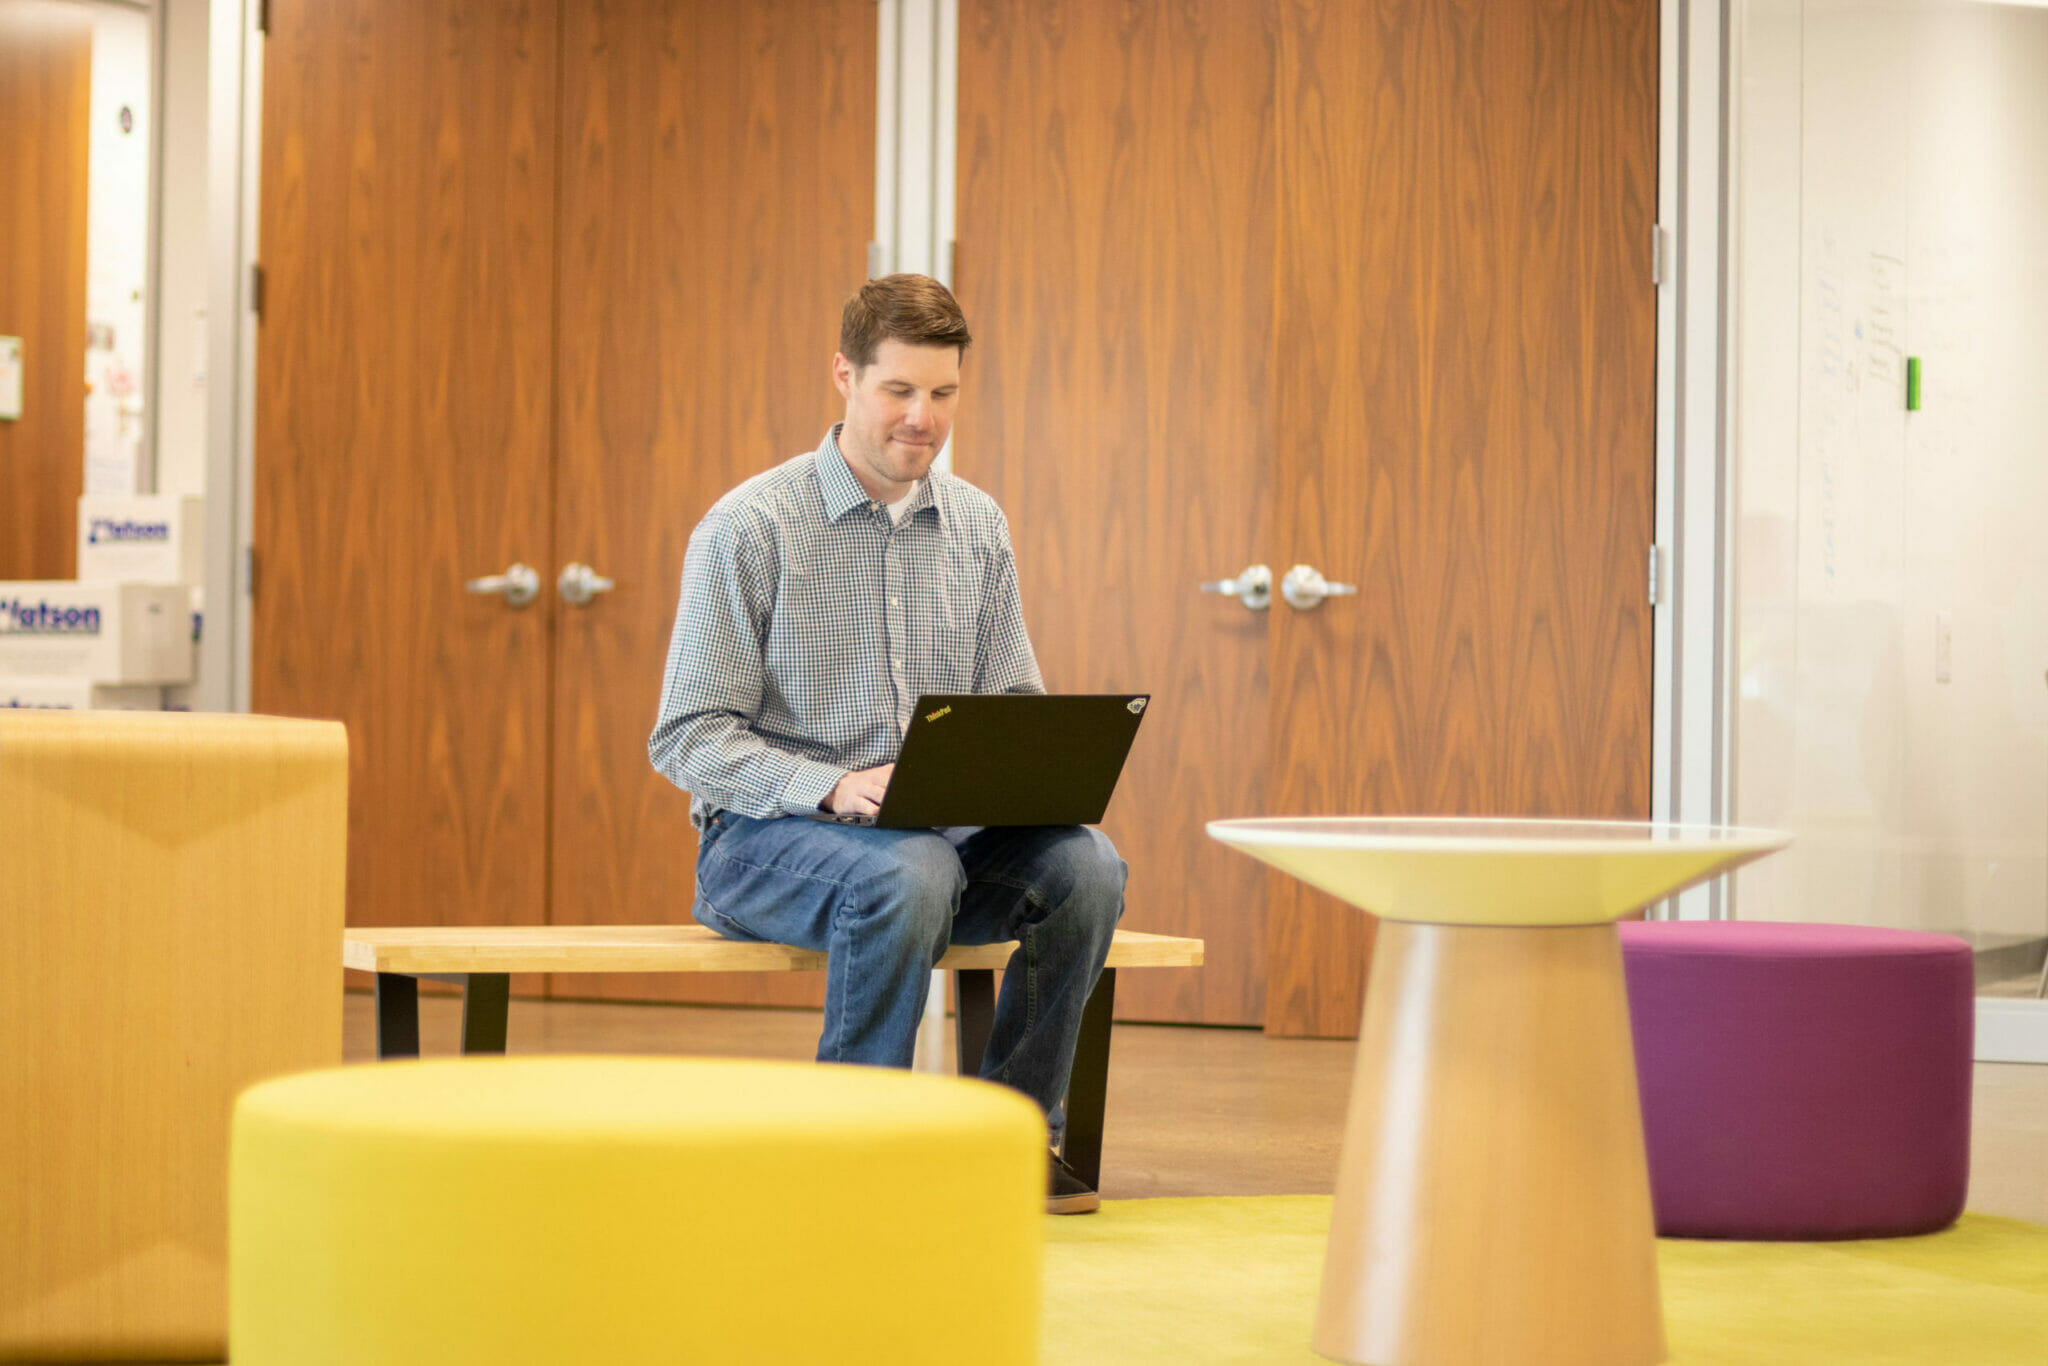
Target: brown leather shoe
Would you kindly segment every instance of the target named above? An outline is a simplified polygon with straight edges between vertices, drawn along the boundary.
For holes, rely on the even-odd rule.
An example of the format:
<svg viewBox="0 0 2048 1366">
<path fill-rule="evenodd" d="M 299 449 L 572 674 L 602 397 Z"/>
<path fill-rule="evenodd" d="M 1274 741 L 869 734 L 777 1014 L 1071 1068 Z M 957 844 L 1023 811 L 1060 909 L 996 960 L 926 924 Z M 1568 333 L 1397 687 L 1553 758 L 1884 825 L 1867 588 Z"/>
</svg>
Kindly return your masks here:
<svg viewBox="0 0 2048 1366">
<path fill-rule="evenodd" d="M 1050 1152 L 1047 1213 L 1055 1215 L 1085 1214 L 1097 1211 L 1101 1203 L 1099 1194 L 1071 1168 L 1057 1152 Z"/>
</svg>

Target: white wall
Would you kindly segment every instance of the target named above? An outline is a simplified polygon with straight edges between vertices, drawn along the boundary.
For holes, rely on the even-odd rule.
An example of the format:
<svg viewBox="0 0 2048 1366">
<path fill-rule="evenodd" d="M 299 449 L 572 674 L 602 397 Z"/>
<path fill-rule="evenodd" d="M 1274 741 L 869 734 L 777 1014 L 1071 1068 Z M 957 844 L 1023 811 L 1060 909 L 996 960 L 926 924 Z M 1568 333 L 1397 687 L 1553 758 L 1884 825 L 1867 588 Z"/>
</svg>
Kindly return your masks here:
<svg viewBox="0 0 2048 1366">
<path fill-rule="evenodd" d="M 159 349 L 154 492 L 166 494 L 203 494 L 206 485 L 207 241 L 209 0 L 164 0 L 160 16 L 163 80 L 158 333 Z"/>
<path fill-rule="evenodd" d="M 155 16 L 162 64 L 152 51 L 152 15 L 147 7 L 124 3 L 95 3 L 90 129 L 88 272 L 87 430 L 84 457 L 88 492 L 203 494 L 205 482 L 209 0 L 160 0 Z M 149 227 L 152 190 L 158 198 L 158 255 L 155 333 L 149 333 Z M 154 450 L 146 448 L 152 351 L 157 372 Z M 153 125 L 160 124 L 161 158 L 153 184 L 151 158 Z M 130 113 L 126 132 L 119 121 L 123 107 Z"/>
<path fill-rule="evenodd" d="M 91 493 L 132 494 L 139 490 L 146 425 L 148 248 L 153 89 L 149 15 L 135 8 L 105 4 L 94 5 L 89 113 L 87 325 L 84 488 Z"/>
<path fill-rule="evenodd" d="M 1735 913 L 1744 917 L 1904 925 L 1961 933 L 1984 945 L 2048 936 L 2048 407 L 2048 327 L 2048 268 L 2048 10 L 1947 0 L 1747 0 L 1738 11 L 1734 186 L 1737 723 L 1734 818 L 1796 831 L 1794 850 L 1738 875 Z M 1904 411 L 1904 359 L 1923 358 L 1923 410 Z M 1937 613 L 1949 621 L 1947 681 L 1937 681 Z"/>
</svg>

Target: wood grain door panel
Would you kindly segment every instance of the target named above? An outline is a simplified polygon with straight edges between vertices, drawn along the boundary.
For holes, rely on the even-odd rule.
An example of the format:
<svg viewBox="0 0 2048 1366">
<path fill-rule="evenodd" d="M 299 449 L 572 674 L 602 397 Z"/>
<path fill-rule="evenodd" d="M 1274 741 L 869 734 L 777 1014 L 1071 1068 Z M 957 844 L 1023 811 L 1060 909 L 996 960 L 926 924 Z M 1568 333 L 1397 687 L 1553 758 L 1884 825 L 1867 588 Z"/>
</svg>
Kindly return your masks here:
<svg viewBox="0 0 2048 1366">
<path fill-rule="evenodd" d="M 83 488 L 87 266 L 87 212 L 92 16 L 86 7 L 42 0 L 0 0 L 0 123 L 8 148 L 0 163 L 0 334 L 22 338 L 22 417 L 0 422 L 0 476 L 8 493 L 0 501 L 0 580 L 68 579 L 75 575 L 77 500 Z"/>
<path fill-rule="evenodd" d="M 689 532 L 715 499 L 746 478 L 816 445 L 842 407 L 828 377 L 842 303 L 861 284 L 874 209 L 876 22 L 871 0 L 830 0 L 715 6 L 631 0 L 565 9 L 561 219 L 560 429 L 556 516 L 558 563 L 587 562 L 618 585 L 586 608 L 559 607 L 555 681 L 554 860 L 550 890 L 554 923 L 688 922 L 697 850 L 685 796 L 651 769 L 647 753 Z M 823 987 L 815 975 L 665 975 L 558 978 L 561 994 L 765 1004 L 818 1004 Z"/>
<path fill-rule="evenodd" d="M 258 347 L 254 707 L 265 712 L 343 719 L 350 733 L 349 909 L 351 924 L 542 923 L 546 897 L 550 593 L 522 611 L 464 591 L 464 582 L 520 562 L 551 565 L 557 15 L 553 3 L 502 6 L 478 0 L 273 0 L 265 53 L 261 233 L 266 295 Z"/>
<path fill-rule="evenodd" d="M 1243 1024 L 1260 1019 L 1263 874 L 1201 833 L 1205 818 L 1260 810 L 1266 777 L 1267 616 L 1197 592 L 1198 582 L 1229 577 L 1257 558 L 1276 457 L 1267 406 L 1273 239 L 1273 17 L 1268 4 L 1108 6 L 1084 0 L 971 0 L 961 6 L 957 294 L 981 341 L 967 363 L 956 440 L 956 471 L 998 499 L 1011 523 L 1028 623 L 1048 687 L 1056 691 L 1151 691 L 1155 696 L 1104 826 L 1132 868 L 1125 927 L 1207 939 L 1207 966 L 1199 973 L 1137 974 L 1118 986 L 1118 1017 Z"/>
<path fill-rule="evenodd" d="M 1127 924 L 1207 937 L 1208 967 L 1179 981 L 1135 984 L 1122 1005 L 1131 1017 L 1264 1023 L 1280 1033 L 1352 1033 L 1370 952 L 1371 921 L 1236 862 L 1201 836 L 1203 817 L 1264 812 L 1648 813 L 1650 616 L 1640 590 L 1652 513 L 1654 300 L 1643 258 L 1654 205 L 1656 7 L 1647 0 L 1469 7 L 1408 3 L 1120 7 L 980 1 L 962 6 L 959 293 L 987 343 L 964 392 L 958 465 L 1010 511 L 1033 634 L 1054 689 L 1148 687 L 1158 695 L 1108 827 L 1134 866 Z M 1254 561 L 1309 564 L 1364 591 L 1305 614 L 1277 604 L 1264 618 L 1191 590 Z"/>
<path fill-rule="evenodd" d="M 1654 512 L 1654 299 L 1646 253 L 1655 208 L 1656 6 L 1648 0 L 1462 8 L 1414 2 L 1290 8 L 1281 39 L 1281 204 L 1275 404 L 1290 496 L 1278 503 L 1278 553 L 1363 590 L 1304 614 L 1275 607 L 1272 805 L 1288 812 L 1648 817 L 1650 772 L 1651 616 L 1642 584 Z M 1373 926 L 1359 913 L 1276 875 L 1270 889 L 1266 1025 L 1279 1034 L 1351 1035 L 1357 1027 Z"/>
</svg>

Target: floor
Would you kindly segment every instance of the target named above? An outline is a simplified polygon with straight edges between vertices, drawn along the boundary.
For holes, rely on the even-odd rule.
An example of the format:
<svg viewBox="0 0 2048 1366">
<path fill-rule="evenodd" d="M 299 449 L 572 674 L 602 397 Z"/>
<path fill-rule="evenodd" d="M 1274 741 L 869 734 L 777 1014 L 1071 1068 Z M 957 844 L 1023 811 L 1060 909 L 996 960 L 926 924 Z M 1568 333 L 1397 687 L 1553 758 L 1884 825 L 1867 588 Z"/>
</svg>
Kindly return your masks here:
<svg viewBox="0 0 2048 1366">
<path fill-rule="evenodd" d="M 1103 1195 L 1113 1199 L 1165 1196 L 1329 1193 L 1334 1179 L 1352 1056 L 1349 1041 L 1272 1039 L 1254 1030 L 1123 1024 L 1115 1027 L 1103 1162 Z M 811 1057 L 820 1019 L 816 1011 L 514 1000 L 508 1043 L 511 1052 L 665 1053 L 803 1059 Z M 2048 1066 L 1981 1064 L 1976 1067 L 1970 1209 L 2048 1223 Z M 422 1048 L 429 1056 L 456 1052 L 460 1009 L 453 997 L 422 999 Z M 374 1018 L 370 996 L 351 992 L 346 1001 L 345 1054 L 351 1062 L 374 1057 Z"/>
</svg>

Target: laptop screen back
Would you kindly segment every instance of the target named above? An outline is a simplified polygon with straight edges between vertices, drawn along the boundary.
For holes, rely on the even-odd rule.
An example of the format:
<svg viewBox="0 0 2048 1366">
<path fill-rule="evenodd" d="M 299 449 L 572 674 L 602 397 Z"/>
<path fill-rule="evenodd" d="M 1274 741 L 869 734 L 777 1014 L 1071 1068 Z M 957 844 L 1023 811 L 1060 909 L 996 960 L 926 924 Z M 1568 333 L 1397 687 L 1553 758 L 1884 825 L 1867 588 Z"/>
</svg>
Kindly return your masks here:
<svg viewBox="0 0 2048 1366">
<path fill-rule="evenodd" d="M 928 695 L 920 699 L 875 824 L 886 829 L 966 825 L 1070 825 L 1101 821 L 1150 698 L 1139 694 L 1073 695 L 990 694 L 986 695 Z"/>
</svg>

